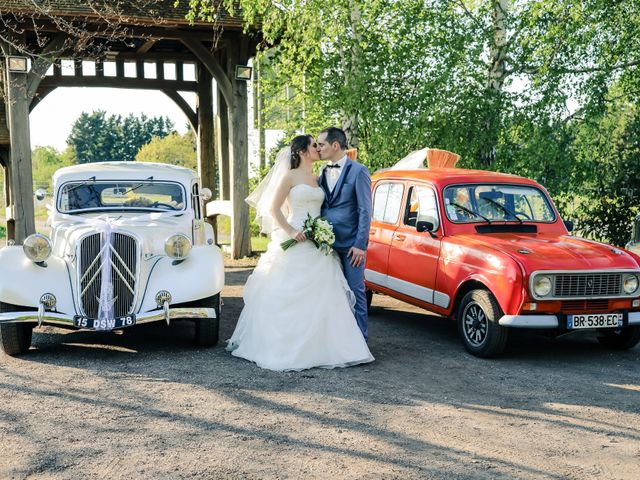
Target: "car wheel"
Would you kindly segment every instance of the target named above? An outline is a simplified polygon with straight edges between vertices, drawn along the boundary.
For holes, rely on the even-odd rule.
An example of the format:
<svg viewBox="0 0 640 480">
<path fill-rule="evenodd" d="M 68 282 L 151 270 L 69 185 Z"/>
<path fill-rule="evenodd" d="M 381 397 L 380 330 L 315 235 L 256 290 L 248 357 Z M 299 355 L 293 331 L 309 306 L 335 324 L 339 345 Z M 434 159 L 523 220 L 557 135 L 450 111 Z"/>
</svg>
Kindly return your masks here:
<svg viewBox="0 0 640 480">
<path fill-rule="evenodd" d="M 372 302 L 373 292 L 372 290 L 366 289 L 367 310 L 368 311 L 370 310 Z"/>
<path fill-rule="evenodd" d="M 10 356 L 19 355 L 27 352 L 31 346 L 34 324 L 23 323 L 0 324 L 0 345 L 5 353 Z M 14 306 L 0 302 L 0 312 L 9 312 L 16 311 Z"/>
<path fill-rule="evenodd" d="M 216 314 L 216 318 L 205 318 L 195 320 L 195 345 L 207 347 L 217 345 L 219 338 L 220 304 L 220 294 L 215 295 L 207 298 L 195 303 L 198 307 L 211 308 L 215 309 Z"/>
<path fill-rule="evenodd" d="M 457 319 L 458 331 L 463 344 L 467 351 L 476 356 L 485 358 L 495 356 L 501 353 L 506 346 L 508 334 L 507 329 L 499 325 L 498 321 L 503 314 L 495 297 L 488 290 L 477 289 L 469 292 L 464 296 L 457 310 Z"/>
<path fill-rule="evenodd" d="M 632 326 L 630 327 L 614 330 L 600 331 L 599 333 L 598 340 L 603 347 L 623 350 L 626 349 L 630 349 L 637 345 L 640 341 L 640 326 Z"/>
</svg>

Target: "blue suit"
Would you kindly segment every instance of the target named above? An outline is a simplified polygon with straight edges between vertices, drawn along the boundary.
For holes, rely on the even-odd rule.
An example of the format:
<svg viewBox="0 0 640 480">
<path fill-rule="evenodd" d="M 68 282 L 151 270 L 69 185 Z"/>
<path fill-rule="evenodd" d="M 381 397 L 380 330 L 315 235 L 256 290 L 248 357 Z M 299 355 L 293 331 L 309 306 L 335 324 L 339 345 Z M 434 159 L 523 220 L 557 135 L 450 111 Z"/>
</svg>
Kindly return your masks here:
<svg viewBox="0 0 640 480">
<path fill-rule="evenodd" d="M 365 339 L 368 339 L 367 310 L 367 303 L 364 280 L 365 263 L 357 267 L 351 267 L 348 251 L 352 246 L 362 250 L 367 249 L 370 228 L 372 204 L 371 195 L 371 182 L 368 169 L 364 166 L 351 160 L 347 159 L 332 193 L 329 189 L 325 174 L 326 168 L 322 171 L 319 182 L 325 193 L 325 200 L 322 206 L 321 214 L 332 224 L 336 239 L 333 247 L 340 257 L 346 279 L 356 298 L 355 317 Z"/>
</svg>

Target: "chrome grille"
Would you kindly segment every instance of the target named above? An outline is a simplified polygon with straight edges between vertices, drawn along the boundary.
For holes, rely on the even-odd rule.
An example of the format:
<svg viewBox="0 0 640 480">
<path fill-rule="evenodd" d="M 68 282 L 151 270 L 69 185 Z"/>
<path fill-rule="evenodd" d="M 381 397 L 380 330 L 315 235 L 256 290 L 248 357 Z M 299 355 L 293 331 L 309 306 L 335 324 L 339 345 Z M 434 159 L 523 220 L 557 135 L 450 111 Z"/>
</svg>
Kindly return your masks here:
<svg viewBox="0 0 640 480">
<path fill-rule="evenodd" d="M 622 294 L 622 273 L 593 273 L 577 274 L 574 273 L 570 274 L 555 274 L 554 297 L 559 298 L 592 297 L 603 297 L 618 296 Z"/>
<path fill-rule="evenodd" d="M 136 240 L 131 236 L 119 233 L 112 233 L 112 243 L 110 247 L 111 273 L 113 287 L 114 309 L 114 317 L 121 317 L 132 313 L 134 306 L 137 264 L 138 258 Z M 81 242 L 79 251 L 80 305 L 84 315 L 90 318 L 97 318 L 100 293 L 102 284 L 101 273 L 101 243 L 100 232 L 86 237 Z"/>
</svg>

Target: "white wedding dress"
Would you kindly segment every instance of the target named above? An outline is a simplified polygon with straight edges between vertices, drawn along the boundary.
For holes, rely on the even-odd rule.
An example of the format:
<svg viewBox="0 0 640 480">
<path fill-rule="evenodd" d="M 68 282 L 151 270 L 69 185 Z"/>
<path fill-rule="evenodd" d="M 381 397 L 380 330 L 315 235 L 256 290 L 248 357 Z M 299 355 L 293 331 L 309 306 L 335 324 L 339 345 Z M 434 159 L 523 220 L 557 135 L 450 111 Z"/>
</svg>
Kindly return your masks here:
<svg viewBox="0 0 640 480">
<path fill-rule="evenodd" d="M 289 238 L 280 228 L 272 231 L 272 240 L 244 287 L 244 307 L 235 330 L 226 348 L 234 355 L 254 362 L 260 367 L 276 371 L 309 369 L 313 367 L 336 368 L 374 361 L 352 312 L 354 297 L 343 275 L 339 259 L 335 254 L 325 255 L 310 241 L 299 243 L 284 251 L 279 244 Z M 288 198 L 290 213 L 287 221 L 295 228 L 301 229 L 307 214 L 318 217 L 325 194 L 321 188 L 300 183 L 291 189 Z"/>
</svg>

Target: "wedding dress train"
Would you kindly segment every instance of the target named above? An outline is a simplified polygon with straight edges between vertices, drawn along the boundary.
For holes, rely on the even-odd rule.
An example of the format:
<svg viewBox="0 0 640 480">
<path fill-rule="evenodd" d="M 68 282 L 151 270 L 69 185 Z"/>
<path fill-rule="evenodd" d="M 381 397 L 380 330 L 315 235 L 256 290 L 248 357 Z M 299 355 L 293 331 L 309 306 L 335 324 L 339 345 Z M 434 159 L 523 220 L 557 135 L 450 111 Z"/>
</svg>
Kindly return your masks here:
<svg viewBox="0 0 640 480">
<path fill-rule="evenodd" d="M 284 251 L 279 244 L 288 238 L 281 229 L 275 229 L 272 234 L 272 240 L 244 287 L 244 307 L 235 330 L 226 348 L 234 355 L 254 362 L 260 367 L 278 371 L 307 369 L 312 367 L 335 368 L 370 362 L 374 360 L 359 329 L 352 311 L 355 300 L 343 275 L 338 257 L 334 254 L 326 255 L 317 249 L 310 240 L 295 245 Z M 288 197 L 290 212 L 288 220 L 291 225 L 300 230 L 307 214 L 318 217 L 325 192 L 319 187 L 301 184 L 292 188 Z"/>
</svg>

